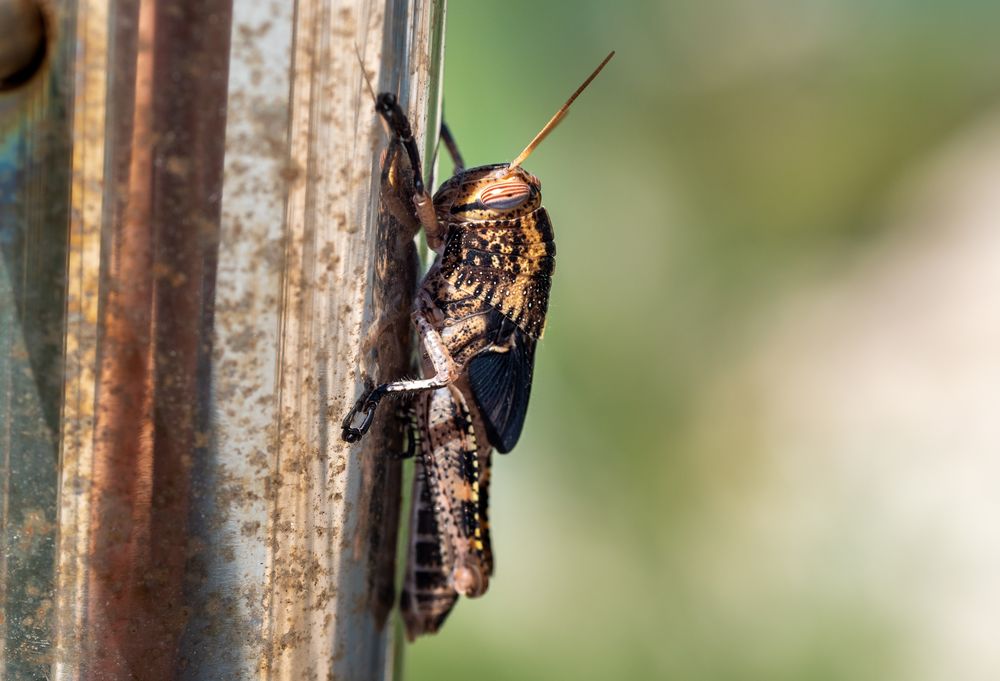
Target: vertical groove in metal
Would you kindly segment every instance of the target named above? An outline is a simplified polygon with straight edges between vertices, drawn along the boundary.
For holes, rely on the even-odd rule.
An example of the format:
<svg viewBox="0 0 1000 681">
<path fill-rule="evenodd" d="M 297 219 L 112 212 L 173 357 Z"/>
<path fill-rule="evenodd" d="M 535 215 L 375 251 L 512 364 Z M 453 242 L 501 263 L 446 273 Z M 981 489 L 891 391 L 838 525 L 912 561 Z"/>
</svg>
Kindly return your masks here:
<svg viewBox="0 0 1000 681">
<path fill-rule="evenodd" d="M 67 33 L 77 47 L 73 71 L 77 74 L 72 109 L 71 206 L 67 260 L 64 388 L 60 432 L 60 470 L 58 570 L 55 596 L 56 610 L 55 633 L 57 654 L 52 673 L 58 679 L 74 679 L 83 664 L 82 643 L 85 632 L 86 570 L 80 558 L 87 555 L 90 535 L 90 512 L 96 400 L 102 227 L 105 201 L 105 133 L 107 86 L 109 67 L 107 49 L 108 0 L 82 0 L 78 3 L 75 33 Z"/>
</svg>

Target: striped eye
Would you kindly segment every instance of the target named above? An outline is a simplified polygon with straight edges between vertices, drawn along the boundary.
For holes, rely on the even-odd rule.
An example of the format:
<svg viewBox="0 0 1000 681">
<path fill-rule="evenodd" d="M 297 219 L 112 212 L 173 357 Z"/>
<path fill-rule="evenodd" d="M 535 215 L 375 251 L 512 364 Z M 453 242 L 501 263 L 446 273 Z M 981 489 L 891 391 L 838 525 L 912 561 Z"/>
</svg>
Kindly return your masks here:
<svg viewBox="0 0 1000 681">
<path fill-rule="evenodd" d="M 480 196 L 480 201 L 486 208 L 503 210 L 515 208 L 524 203 L 531 195 L 532 191 L 530 185 L 520 181 L 496 182 L 484 190 Z"/>
</svg>

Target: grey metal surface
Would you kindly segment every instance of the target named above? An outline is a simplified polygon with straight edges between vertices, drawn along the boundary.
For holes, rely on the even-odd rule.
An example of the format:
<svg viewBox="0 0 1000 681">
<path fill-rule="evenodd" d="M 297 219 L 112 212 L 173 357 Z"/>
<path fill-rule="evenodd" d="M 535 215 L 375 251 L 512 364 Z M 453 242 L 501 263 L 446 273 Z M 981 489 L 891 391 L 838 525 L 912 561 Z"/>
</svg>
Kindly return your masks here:
<svg viewBox="0 0 1000 681">
<path fill-rule="evenodd" d="M 422 137 L 427 108 L 436 110 L 444 2 L 300 0 L 297 4 L 243 0 L 84 0 L 55 7 L 54 49 L 33 88 L 44 88 L 49 99 L 0 95 L 3 130 L 0 155 L 0 444 L 3 448 L 3 678 L 122 679 L 382 678 L 391 675 L 393 636 L 390 614 L 399 503 L 399 465 L 383 456 L 397 435 L 386 426 L 354 449 L 339 442 L 339 421 L 361 389 L 359 366 L 372 378 L 404 370 L 410 358 L 405 308 L 413 283 L 413 248 L 377 204 L 386 137 L 377 123 L 354 50 L 357 44 L 379 88 L 399 91 Z M 32 146 L 43 130 L 56 141 L 43 152 Z"/>
</svg>

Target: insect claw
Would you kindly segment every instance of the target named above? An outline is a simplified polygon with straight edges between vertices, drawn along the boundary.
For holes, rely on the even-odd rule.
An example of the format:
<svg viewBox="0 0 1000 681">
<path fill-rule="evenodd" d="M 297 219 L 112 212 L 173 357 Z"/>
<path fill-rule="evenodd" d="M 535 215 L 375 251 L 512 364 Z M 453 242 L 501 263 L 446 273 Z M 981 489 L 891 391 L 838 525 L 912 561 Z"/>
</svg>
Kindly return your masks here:
<svg viewBox="0 0 1000 681">
<path fill-rule="evenodd" d="M 359 442 L 371 427 L 380 400 L 385 393 L 378 388 L 367 391 L 355 404 L 342 423 L 342 438 L 345 442 L 352 443 Z M 355 428 L 352 424 L 359 413 L 363 413 L 364 417 L 360 425 Z"/>
</svg>

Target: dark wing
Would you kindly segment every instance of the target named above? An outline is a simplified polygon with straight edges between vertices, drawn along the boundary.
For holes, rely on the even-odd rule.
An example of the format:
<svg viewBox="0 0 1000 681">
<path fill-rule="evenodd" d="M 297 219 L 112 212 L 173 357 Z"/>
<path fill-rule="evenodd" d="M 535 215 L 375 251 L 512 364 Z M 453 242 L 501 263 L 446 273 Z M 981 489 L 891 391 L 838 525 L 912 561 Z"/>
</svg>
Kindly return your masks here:
<svg viewBox="0 0 1000 681">
<path fill-rule="evenodd" d="M 484 422 L 490 442 L 500 453 L 508 453 L 516 445 L 522 430 L 530 396 L 536 340 L 508 320 L 506 341 L 496 349 L 488 349 L 474 356 L 469 362 L 468 368 L 471 390 Z"/>
</svg>

